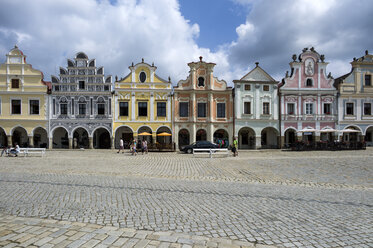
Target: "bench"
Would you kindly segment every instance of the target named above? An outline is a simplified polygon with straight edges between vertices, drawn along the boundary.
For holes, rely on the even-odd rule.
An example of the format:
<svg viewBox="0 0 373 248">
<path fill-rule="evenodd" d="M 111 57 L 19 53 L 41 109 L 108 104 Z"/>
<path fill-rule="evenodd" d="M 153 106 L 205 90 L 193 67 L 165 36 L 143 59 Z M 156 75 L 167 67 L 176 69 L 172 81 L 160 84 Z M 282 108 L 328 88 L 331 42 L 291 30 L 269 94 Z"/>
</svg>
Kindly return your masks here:
<svg viewBox="0 0 373 248">
<path fill-rule="evenodd" d="M 212 157 L 212 156 L 215 152 L 215 154 L 221 152 L 228 157 L 229 155 L 229 150 L 226 148 L 193 148 L 193 156 L 195 156 L 195 152 L 210 152 L 208 153 L 210 157 L 211 159 Z"/>
<path fill-rule="evenodd" d="M 42 157 L 44 157 L 46 149 L 47 148 L 20 148 L 20 153 L 23 153 L 25 157 L 29 155 L 30 154 L 41 154 Z"/>
</svg>

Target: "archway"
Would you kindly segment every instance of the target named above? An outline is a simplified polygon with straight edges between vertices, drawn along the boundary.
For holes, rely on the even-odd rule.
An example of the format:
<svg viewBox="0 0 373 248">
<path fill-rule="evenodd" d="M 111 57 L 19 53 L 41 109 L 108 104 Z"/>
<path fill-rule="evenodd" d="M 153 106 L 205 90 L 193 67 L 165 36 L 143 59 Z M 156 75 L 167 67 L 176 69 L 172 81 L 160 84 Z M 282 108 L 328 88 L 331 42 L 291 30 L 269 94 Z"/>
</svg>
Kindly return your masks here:
<svg viewBox="0 0 373 248">
<path fill-rule="evenodd" d="M 0 127 L 0 148 L 2 147 L 6 147 L 8 146 L 7 137 L 7 136 L 3 128 Z"/>
<path fill-rule="evenodd" d="M 252 128 L 248 127 L 244 127 L 240 129 L 238 135 L 238 148 L 241 149 L 255 149 L 255 132 Z"/>
<path fill-rule="evenodd" d="M 290 128 L 286 130 L 284 134 L 284 145 L 285 147 L 289 147 L 295 143 L 297 139 L 296 130 L 291 128 Z"/>
<path fill-rule="evenodd" d="M 53 132 L 53 148 L 61 148 L 68 149 L 69 147 L 68 133 L 66 129 L 62 127 L 57 127 Z"/>
<path fill-rule="evenodd" d="M 188 130 L 186 129 L 181 129 L 178 134 L 178 145 L 179 149 L 180 149 L 185 146 L 190 144 L 190 134 Z"/>
<path fill-rule="evenodd" d="M 125 148 L 127 149 L 133 140 L 133 133 L 132 129 L 127 126 L 122 126 L 118 128 L 117 129 L 115 133 L 115 148 L 118 149 L 119 149 L 120 139 L 123 139 L 124 147 Z"/>
<path fill-rule="evenodd" d="M 109 131 L 104 128 L 99 128 L 95 130 L 93 136 L 93 147 L 96 149 L 110 149 L 111 147 L 111 139 Z"/>
<path fill-rule="evenodd" d="M 158 127 L 157 134 L 157 143 L 162 144 L 171 144 L 172 142 L 172 133 L 169 127 L 164 126 L 159 128 Z"/>
<path fill-rule="evenodd" d="M 28 138 L 27 131 L 22 127 L 18 127 L 14 129 L 12 135 L 12 139 L 13 147 L 16 143 L 21 147 L 27 147 L 28 145 Z"/>
<path fill-rule="evenodd" d="M 33 141 L 34 147 L 39 148 L 48 148 L 48 137 L 47 132 L 44 128 L 40 127 L 39 127 L 35 129 L 33 133 Z"/>
<path fill-rule="evenodd" d="M 89 148 L 89 140 L 88 133 L 84 128 L 80 127 L 76 129 L 75 129 L 73 133 L 73 147 L 74 149 L 78 148 L 82 148 L 87 149 Z"/>
<path fill-rule="evenodd" d="M 354 126 L 347 126 L 343 131 L 343 141 L 348 142 L 357 142 L 361 140 L 360 137 L 362 134 L 360 129 Z M 355 130 L 355 132 L 348 132 L 345 130 Z"/>
<path fill-rule="evenodd" d="M 141 140 L 146 140 L 148 145 L 153 143 L 152 131 L 150 127 L 146 126 L 143 126 L 139 128 L 137 132 L 138 138 L 138 140 L 143 141 Z"/>
<path fill-rule="evenodd" d="M 271 127 L 267 127 L 263 129 L 261 133 L 261 148 L 268 149 L 274 149 L 278 148 L 278 132 L 275 128 Z"/>
<path fill-rule="evenodd" d="M 214 143 L 218 144 L 219 146 L 225 148 L 229 146 L 229 135 L 227 131 L 223 129 L 219 129 L 215 131 L 213 135 L 213 139 Z"/>
<path fill-rule="evenodd" d="M 206 130 L 202 129 L 199 129 L 196 134 L 196 141 L 206 141 L 207 139 L 207 134 Z"/>
<path fill-rule="evenodd" d="M 369 146 L 373 146 L 373 126 L 369 126 L 371 127 L 368 127 L 366 131 L 365 136 L 366 145 Z"/>
</svg>

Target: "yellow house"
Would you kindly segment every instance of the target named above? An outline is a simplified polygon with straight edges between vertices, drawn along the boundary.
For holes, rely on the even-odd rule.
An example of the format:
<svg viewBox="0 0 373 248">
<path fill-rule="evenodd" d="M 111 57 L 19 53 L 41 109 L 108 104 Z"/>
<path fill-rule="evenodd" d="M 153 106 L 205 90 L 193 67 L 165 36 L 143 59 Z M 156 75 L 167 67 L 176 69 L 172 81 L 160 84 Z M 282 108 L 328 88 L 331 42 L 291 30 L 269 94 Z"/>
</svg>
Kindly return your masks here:
<svg viewBox="0 0 373 248">
<path fill-rule="evenodd" d="M 113 130 L 115 147 L 118 148 L 120 139 L 123 139 L 126 148 L 134 139 L 139 140 L 147 140 L 150 149 L 155 148 L 172 148 L 172 101 L 171 97 L 172 91 L 172 85 L 169 78 L 168 82 L 155 74 L 157 67 L 148 64 L 143 61 L 135 65 L 132 64 L 129 68 L 131 72 L 126 76 L 118 81 L 117 77 L 115 83 L 114 117 Z"/>
<path fill-rule="evenodd" d="M 6 56 L 6 62 L 0 65 L 0 146 L 14 145 L 16 143 L 23 147 L 31 146 L 32 147 L 48 147 L 48 136 L 47 132 L 48 128 L 47 108 L 48 104 L 48 88 L 51 83 L 43 81 L 43 74 L 40 70 L 33 69 L 31 65 L 26 63 L 26 57 L 16 45 Z"/>
</svg>

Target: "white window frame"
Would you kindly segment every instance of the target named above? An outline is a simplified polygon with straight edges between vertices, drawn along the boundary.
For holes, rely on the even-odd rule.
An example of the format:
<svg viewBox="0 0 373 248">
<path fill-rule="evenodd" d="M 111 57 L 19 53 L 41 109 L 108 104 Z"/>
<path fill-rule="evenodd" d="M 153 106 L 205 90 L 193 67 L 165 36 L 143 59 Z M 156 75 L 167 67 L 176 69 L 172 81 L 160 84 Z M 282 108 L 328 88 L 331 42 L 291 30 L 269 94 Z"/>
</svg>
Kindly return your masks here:
<svg viewBox="0 0 373 248">
<path fill-rule="evenodd" d="M 20 98 L 10 98 L 10 115 L 15 115 L 17 116 L 22 115 L 22 99 Z M 20 108 L 21 108 L 20 110 L 20 114 L 13 114 L 12 111 L 12 101 L 14 100 L 19 100 L 21 101 Z"/>
<path fill-rule="evenodd" d="M 40 110 L 40 98 L 28 98 L 29 115 L 36 116 L 40 116 L 41 111 Z M 30 101 L 32 100 L 37 100 L 38 102 L 39 110 L 39 114 L 31 114 L 31 108 Z"/>
<path fill-rule="evenodd" d="M 355 116 L 356 111 L 355 110 L 355 102 L 347 101 L 349 102 L 345 102 L 345 110 L 344 113 L 345 111 L 345 116 Z M 352 115 L 348 114 L 347 113 L 347 105 L 348 103 L 352 103 L 353 105 L 353 109 L 352 107 L 353 111 L 353 114 Z"/>
<path fill-rule="evenodd" d="M 292 102 L 287 102 L 286 105 L 286 114 L 291 115 L 296 115 L 296 103 Z M 293 105 L 293 111 L 294 109 L 293 114 L 289 114 L 289 113 L 288 109 L 289 110 L 288 106 L 289 104 Z"/>
<path fill-rule="evenodd" d="M 312 77 L 307 77 L 305 81 L 305 82 L 304 86 L 307 87 L 314 87 L 314 81 Z M 307 85 L 308 78 L 309 79 L 310 79 L 312 83 L 312 85 L 310 86 Z"/>
<path fill-rule="evenodd" d="M 262 115 L 271 115 L 271 106 L 270 101 L 263 101 L 262 104 Z M 265 114 L 264 111 L 264 103 L 268 103 L 268 114 Z"/>
<path fill-rule="evenodd" d="M 244 99 L 242 109 L 242 111 L 243 109 L 242 114 L 247 116 L 252 115 L 253 115 L 253 101 L 249 100 L 250 101 L 245 101 Z M 249 114 L 245 113 L 245 103 L 248 102 L 250 103 L 250 112 Z"/>
<path fill-rule="evenodd" d="M 305 106 L 304 104 L 305 108 L 304 107 L 305 110 L 305 115 L 314 115 L 314 103 L 312 102 L 305 102 Z M 307 105 L 313 106 L 312 107 L 312 113 L 307 113 Z"/>
<path fill-rule="evenodd" d="M 322 103 L 322 114 L 325 115 L 333 115 L 333 110 L 332 103 L 330 102 L 324 102 L 326 103 Z M 330 113 L 328 114 L 324 113 L 324 108 L 325 104 L 330 104 Z"/>
<path fill-rule="evenodd" d="M 362 110 L 362 116 L 371 116 L 372 114 L 372 110 L 373 104 L 372 103 L 368 101 L 364 101 L 363 103 Z M 366 115 L 364 114 L 364 110 L 365 106 L 364 105 L 366 104 L 370 104 L 371 105 L 371 109 L 370 113 L 371 111 L 370 115 Z"/>
<path fill-rule="evenodd" d="M 190 102 L 188 101 L 179 101 L 179 107 L 178 105 L 179 109 L 178 117 L 181 118 L 189 118 L 190 116 L 190 111 L 191 113 L 190 108 Z M 188 105 L 187 111 L 188 109 L 188 115 L 186 116 L 181 117 L 180 114 L 180 103 L 187 103 Z"/>
<path fill-rule="evenodd" d="M 216 118 L 223 119 L 227 118 L 227 106 L 226 101 L 217 101 L 216 104 Z M 225 104 L 224 113 L 224 117 L 218 117 L 218 105 L 219 103 L 223 103 Z"/>
<path fill-rule="evenodd" d="M 148 76 L 146 72 L 147 71 L 141 70 L 138 74 L 138 79 L 139 81 L 137 82 L 142 83 L 146 83 L 147 78 L 148 80 Z M 142 72 L 145 73 L 145 77 L 146 75 L 145 80 L 144 82 L 141 82 L 140 77 L 140 75 Z"/>
<path fill-rule="evenodd" d="M 200 118 L 208 118 L 209 114 L 208 108 L 208 104 L 207 100 L 198 100 L 196 105 L 197 107 L 197 116 L 195 117 Z M 205 110 L 206 116 L 204 117 L 199 117 L 198 106 L 199 103 L 205 103 Z"/>
</svg>

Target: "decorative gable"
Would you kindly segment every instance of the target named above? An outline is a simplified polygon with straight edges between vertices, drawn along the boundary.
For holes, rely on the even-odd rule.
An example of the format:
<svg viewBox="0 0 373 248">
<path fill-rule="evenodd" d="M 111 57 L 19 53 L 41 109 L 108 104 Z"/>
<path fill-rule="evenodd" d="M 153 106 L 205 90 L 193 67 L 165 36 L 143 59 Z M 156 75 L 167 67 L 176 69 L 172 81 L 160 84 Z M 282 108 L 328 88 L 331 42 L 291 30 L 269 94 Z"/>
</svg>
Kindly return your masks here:
<svg viewBox="0 0 373 248">
<path fill-rule="evenodd" d="M 258 64 L 257 62 L 257 66 L 251 71 L 244 76 L 241 80 L 248 81 L 266 81 L 271 82 L 275 81 L 273 78 L 260 67 L 259 68 Z"/>
</svg>

